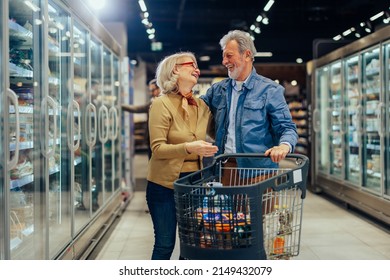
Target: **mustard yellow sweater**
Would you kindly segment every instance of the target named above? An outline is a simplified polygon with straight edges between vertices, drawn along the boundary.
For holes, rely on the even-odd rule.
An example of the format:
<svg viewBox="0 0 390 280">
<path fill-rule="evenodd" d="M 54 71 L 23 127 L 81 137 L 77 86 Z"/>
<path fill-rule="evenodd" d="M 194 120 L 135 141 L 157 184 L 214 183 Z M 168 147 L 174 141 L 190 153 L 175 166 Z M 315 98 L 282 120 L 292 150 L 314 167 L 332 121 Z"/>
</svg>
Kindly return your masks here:
<svg viewBox="0 0 390 280">
<path fill-rule="evenodd" d="M 173 189 L 173 182 L 179 178 L 179 173 L 196 171 L 202 168 L 201 163 L 201 158 L 195 154 L 188 154 L 185 148 L 185 143 L 197 140 L 205 140 L 207 127 L 210 116 L 210 112 L 208 107 L 202 100 L 194 97 L 199 107 L 188 105 L 189 119 L 185 119 L 185 112 L 181 105 L 182 96 L 178 94 L 169 93 L 161 96 L 155 99 L 150 107 L 149 120 L 150 146 L 151 144 L 152 155 L 148 165 L 147 180 L 166 187 Z"/>
</svg>

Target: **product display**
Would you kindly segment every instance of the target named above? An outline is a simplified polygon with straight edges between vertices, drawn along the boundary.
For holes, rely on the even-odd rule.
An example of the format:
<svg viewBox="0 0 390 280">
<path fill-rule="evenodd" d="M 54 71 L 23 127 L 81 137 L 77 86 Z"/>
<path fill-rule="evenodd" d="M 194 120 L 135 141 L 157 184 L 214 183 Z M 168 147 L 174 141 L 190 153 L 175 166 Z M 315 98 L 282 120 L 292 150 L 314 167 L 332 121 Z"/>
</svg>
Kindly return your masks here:
<svg viewBox="0 0 390 280">
<path fill-rule="evenodd" d="M 308 155 L 310 150 L 309 145 L 308 139 L 309 135 L 308 130 L 308 119 L 307 102 L 305 97 L 298 92 L 293 95 L 286 95 L 286 100 L 288 104 L 292 118 L 297 127 L 297 131 L 299 138 L 294 152 L 306 155 Z"/>
<path fill-rule="evenodd" d="M 0 212 L 11 214 L 0 221 L 0 227 L 11 234 L 2 235 L 5 246 L 0 246 L 0 256 L 11 260 L 26 259 L 42 259 L 67 258 L 78 258 L 85 246 L 75 241 L 80 239 L 87 243 L 96 229 L 103 226 L 114 204 L 121 205 L 120 179 L 122 170 L 119 113 L 120 91 L 129 91 L 120 83 L 120 46 L 102 25 L 89 11 L 79 15 L 77 11 L 87 11 L 84 3 L 76 1 L 72 4 L 61 0 L 38 1 L 6 0 L 8 4 L 2 4 L 2 26 L 9 29 L 4 34 L 2 50 L 8 53 L 2 61 L 6 70 L 0 73 L 5 96 L 2 103 L 1 120 L 7 123 L 1 135 L 1 143 L 9 146 L 9 152 L 1 160 L 5 176 L 0 192 L 10 198 L 9 202 L 1 204 Z M 91 22 L 91 26 L 84 26 L 85 21 Z"/>
<path fill-rule="evenodd" d="M 389 111 L 385 108 L 389 108 L 389 78 L 390 68 L 389 64 L 390 50 L 389 35 L 390 27 L 385 27 L 351 45 L 336 50 L 328 55 L 318 59 L 314 72 L 313 121 L 313 126 L 315 145 L 314 187 L 319 191 L 323 190 L 356 207 L 364 212 L 388 223 L 390 212 L 384 213 L 382 209 L 388 209 L 389 202 L 390 186 L 387 182 L 390 175 L 386 167 L 389 163 L 388 140 L 390 136 L 388 127 Z"/>
</svg>

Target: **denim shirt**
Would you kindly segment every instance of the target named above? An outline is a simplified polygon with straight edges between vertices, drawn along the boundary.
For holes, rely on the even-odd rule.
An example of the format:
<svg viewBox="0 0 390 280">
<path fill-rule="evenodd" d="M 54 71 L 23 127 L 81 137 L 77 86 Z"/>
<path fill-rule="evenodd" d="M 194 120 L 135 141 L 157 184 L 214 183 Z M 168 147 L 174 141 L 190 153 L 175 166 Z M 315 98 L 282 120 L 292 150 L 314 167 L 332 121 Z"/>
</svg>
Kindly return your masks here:
<svg viewBox="0 0 390 280">
<path fill-rule="evenodd" d="M 264 153 L 266 150 L 283 142 L 287 142 L 290 144 L 293 152 L 298 139 L 298 135 L 287 104 L 284 97 L 284 88 L 275 82 L 256 73 L 254 67 L 247 81 L 243 86 L 243 91 L 240 95 L 237 103 L 236 126 L 236 153 Z M 224 153 L 224 149 L 226 141 L 229 118 L 230 103 L 232 92 L 232 79 L 228 78 L 220 82 L 213 84 L 204 95 L 200 97 L 209 107 L 213 115 L 215 122 L 215 143 L 219 149 L 218 154 Z M 247 167 L 255 167 L 259 164 L 264 167 L 276 167 L 278 166 L 269 159 L 256 161 L 254 160 L 240 160 Z"/>
</svg>

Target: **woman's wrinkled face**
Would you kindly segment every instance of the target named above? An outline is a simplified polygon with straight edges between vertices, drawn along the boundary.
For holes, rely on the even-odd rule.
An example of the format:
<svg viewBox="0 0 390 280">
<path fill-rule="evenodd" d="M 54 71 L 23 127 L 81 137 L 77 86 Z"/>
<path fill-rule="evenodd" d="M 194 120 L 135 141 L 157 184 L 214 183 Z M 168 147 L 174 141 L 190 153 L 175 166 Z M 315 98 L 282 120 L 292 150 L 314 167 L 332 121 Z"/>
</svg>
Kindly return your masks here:
<svg viewBox="0 0 390 280">
<path fill-rule="evenodd" d="M 200 76 L 200 71 L 198 67 L 196 62 L 190 57 L 183 57 L 179 59 L 178 60 L 176 64 L 176 69 L 179 76 L 178 82 L 190 82 L 194 84 L 196 84 Z"/>
</svg>

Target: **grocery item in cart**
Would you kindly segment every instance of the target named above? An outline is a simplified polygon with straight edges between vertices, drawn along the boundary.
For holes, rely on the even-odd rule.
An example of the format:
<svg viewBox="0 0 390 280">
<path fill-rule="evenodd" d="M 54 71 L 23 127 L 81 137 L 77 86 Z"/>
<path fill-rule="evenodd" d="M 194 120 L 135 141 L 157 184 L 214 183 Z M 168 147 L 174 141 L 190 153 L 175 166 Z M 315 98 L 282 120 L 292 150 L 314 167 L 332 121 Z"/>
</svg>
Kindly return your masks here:
<svg viewBox="0 0 390 280">
<path fill-rule="evenodd" d="M 223 164 L 227 158 L 236 157 L 264 157 L 264 155 L 252 154 L 230 154 L 217 157 L 213 164 L 201 170 L 178 180 L 174 184 L 175 202 L 179 232 L 181 256 L 188 259 L 288 259 L 299 254 L 303 201 L 305 197 L 308 168 L 308 160 L 306 156 L 294 154 L 288 155 L 291 165 L 287 168 L 251 168 L 229 167 L 231 174 L 237 174 L 237 178 L 225 184 L 221 187 L 221 176 L 226 171 Z M 258 181 L 248 180 L 260 174 L 265 174 L 269 176 Z"/>
</svg>

